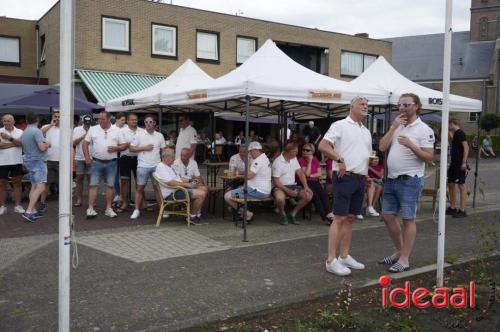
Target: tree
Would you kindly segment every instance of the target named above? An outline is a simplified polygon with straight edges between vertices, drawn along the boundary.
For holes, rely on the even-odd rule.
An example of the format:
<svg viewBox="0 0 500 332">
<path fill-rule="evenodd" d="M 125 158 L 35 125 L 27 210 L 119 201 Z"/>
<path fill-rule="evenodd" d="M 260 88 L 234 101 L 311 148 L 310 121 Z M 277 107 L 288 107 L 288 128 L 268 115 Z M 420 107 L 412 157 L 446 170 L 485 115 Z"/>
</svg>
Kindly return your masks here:
<svg viewBox="0 0 500 332">
<path fill-rule="evenodd" d="M 493 113 L 488 113 L 481 117 L 480 122 L 480 128 L 487 132 L 500 127 L 500 117 L 497 115 Z"/>
</svg>

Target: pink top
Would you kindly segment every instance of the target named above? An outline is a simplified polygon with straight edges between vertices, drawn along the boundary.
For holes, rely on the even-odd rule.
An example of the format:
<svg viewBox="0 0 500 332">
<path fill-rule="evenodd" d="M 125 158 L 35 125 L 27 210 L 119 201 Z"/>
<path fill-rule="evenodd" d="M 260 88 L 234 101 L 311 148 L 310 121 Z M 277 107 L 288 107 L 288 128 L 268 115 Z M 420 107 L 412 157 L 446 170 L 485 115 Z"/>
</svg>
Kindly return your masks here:
<svg viewBox="0 0 500 332">
<path fill-rule="evenodd" d="M 319 170 L 321 166 L 320 167 L 320 163 L 316 157 L 313 157 L 311 164 L 311 174 L 319 173 L 318 172 Z M 307 161 L 305 157 L 300 157 L 298 160 L 300 166 L 303 167 L 307 167 L 308 162 Z M 309 180 L 318 180 L 318 177 L 306 177 L 308 181 Z"/>
<path fill-rule="evenodd" d="M 371 165 L 369 166 L 378 172 L 380 172 L 384 167 L 385 166 L 381 163 L 378 164 L 373 166 L 374 165 Z M 378 176 L 373 172 L 369 169 L 368 174 L 370 178 L 375 179 L 380 179 L 382 178 Z"/>
</svg>

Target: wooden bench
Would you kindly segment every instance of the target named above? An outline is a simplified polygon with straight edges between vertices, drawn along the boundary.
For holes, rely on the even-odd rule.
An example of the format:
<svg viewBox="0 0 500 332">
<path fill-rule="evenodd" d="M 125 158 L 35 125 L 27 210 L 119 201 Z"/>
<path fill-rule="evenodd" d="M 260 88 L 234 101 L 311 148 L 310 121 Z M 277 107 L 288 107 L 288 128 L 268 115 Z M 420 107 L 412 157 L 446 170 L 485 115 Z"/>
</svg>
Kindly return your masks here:
<svg viewBox="0 0 500 332">
<path fill-rule="evenodd" d="M 208 189 L 208 211 L 213 214 L 215 214 L 215 212 L 216 200 L 219 194 L 219 193 L 224 191 L 224 189 L 223 187 L 213 186 L 209 186 Z"/>
</svg>

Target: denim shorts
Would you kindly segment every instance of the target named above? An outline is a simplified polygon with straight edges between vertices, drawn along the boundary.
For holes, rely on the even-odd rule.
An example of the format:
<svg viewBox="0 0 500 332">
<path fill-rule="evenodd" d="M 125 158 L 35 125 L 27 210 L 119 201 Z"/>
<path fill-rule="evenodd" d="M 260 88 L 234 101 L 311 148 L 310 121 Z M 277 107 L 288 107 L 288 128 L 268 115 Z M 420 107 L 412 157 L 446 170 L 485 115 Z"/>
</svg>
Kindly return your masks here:
<svg viewBox="0 0 500 332">
<path fill-rule="evenodd" d="M 403 220 L 414 220 L 416 217 L 417 204 L 424 185 L 424 177 L 419 177 L 415 176 L 408 179 L 390 179 L 388 178 L 384 184 L 382 213 L 385 214 L 396 215 L 400 214 Z"/>
<path fill-rule="evenodd" d="M 364 196 L 365 193 L 366 179 L 345 174 L 340 178 L 337 176 L 337 172 L 334 172 L 332 177 L 333 195 L 334 200 L 333 203 L 333 208 L 334 214 L 340 216 L 357 215 L 361 214 Z"/>
<path fill-rule="evenodd" d="M 152 176 L 156 169 L 156 167 L 137 167 L 137 185 L 140 186 L 146 186 L 148 179 L 148 178 Z"/>
<path fill-rule="evenodd" d="M 248 187 L 248 194 L 247 198 L 262 199 L 268 198 L 270 194 L 266 194 L 258 191 L 258 190 L 251 187 Z M 243 186 L 236 189 L 232 190 L 231 191 L 231 197 L 234 198 L 244 198 L 244 188 Z"/>
<path fill-rule="evenodd" d="M 117 163 L 116 159 L 107 161 L 98 160 L 94 159 L 92 162 L 90 169 L 90 186 L 97 186 L 104 182 L 107 187 L 114 187 L 115 178 L 117 174 Z"/>
<path fill-rule="evenodd" d="M 87 166 L 83 160 L 76 160 L 76 175 L 85 175 L 90 174 L 90 166 Z"/>
<path fill-rule="evenodd" d="M 47 165 L 45 161 L 37 160 L 33 161 L 27 161 L 24 163 L 28 171 L 28 178 L 32 184 L 38 184 L 47 183 Z"/>
<path fill-rule="evenodd" d="M 168 200 L 173 200 L 174 198 L 177 200 L 181 200 L 185 199 L 185 196 L 184 191 L 180 190 L 176 190 L 175 192 L 167 197 Z M 193 196 L 193 189 L 186 189 L 188 193 L 189 199 L 191 200 Z"/>
</svg>

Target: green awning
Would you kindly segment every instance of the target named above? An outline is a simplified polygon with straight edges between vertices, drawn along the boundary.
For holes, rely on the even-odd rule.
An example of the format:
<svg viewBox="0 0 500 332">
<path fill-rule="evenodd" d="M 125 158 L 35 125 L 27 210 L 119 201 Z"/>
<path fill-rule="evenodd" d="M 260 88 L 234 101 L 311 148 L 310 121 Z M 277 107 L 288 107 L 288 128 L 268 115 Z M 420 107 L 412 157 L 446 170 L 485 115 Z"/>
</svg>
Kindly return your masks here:
<svg viewBox="0 0 500 332">
<path fill-rule="evenodd" d="M 100 104 L 113 99 L 139 91 L 149 87 L 157 83 L 166 78 L 165 76 L 143 75 L 138 74 L 122 73 L 98 71 L 84 70 L 77 69 L 76 71 L 78 75 Z"/>
</svg>

